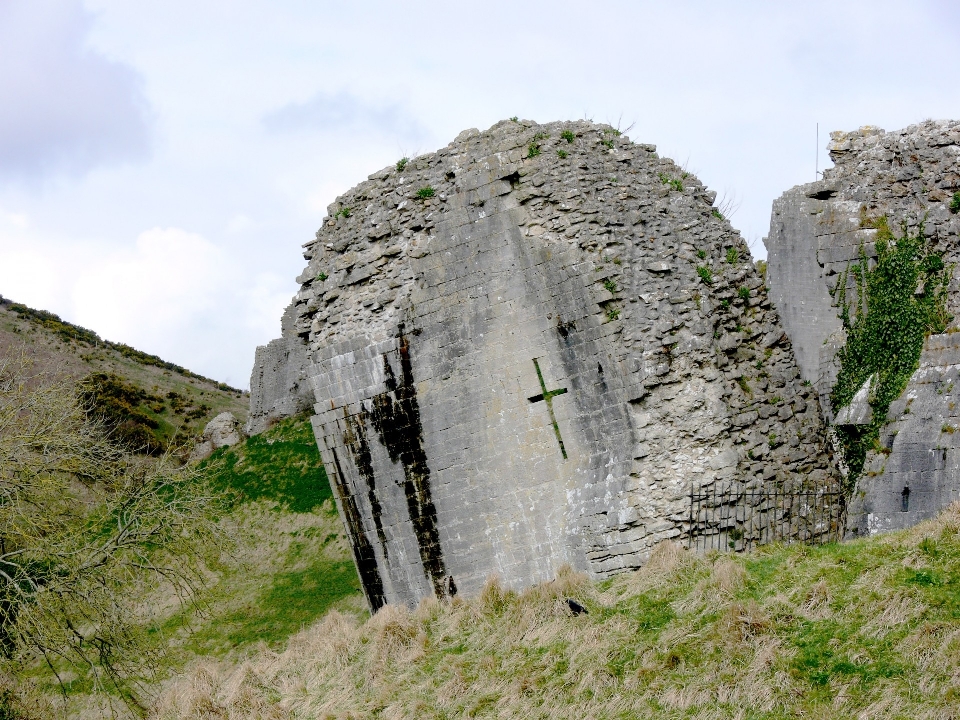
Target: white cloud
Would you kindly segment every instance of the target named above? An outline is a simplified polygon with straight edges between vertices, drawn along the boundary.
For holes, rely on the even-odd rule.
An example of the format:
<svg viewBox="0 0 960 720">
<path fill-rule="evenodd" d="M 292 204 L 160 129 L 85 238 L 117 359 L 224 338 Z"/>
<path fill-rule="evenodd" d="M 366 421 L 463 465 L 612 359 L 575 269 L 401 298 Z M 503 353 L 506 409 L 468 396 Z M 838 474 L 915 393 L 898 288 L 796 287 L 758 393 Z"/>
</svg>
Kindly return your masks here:
<svg viewBox="0 0 960 720">
<path fill-rule="evenodd" d="M 265 272 L 253 277 L 249 283 L 237 281 L 244 273 L 228 253 L 201 235 L 178 228 L 156 228 L 140 233 L 128 247 L 112 248 L 101 243 L 78 243 L 46 236 L 28 226 L 13 228 L 4 221 L 12 215 L 0 211 L 0 293 L 14 300 L 57 313 L 67 321 L 92 329 L 104 338 L 125 343 L 239 387 L 247 387 L 255 343 L 280 335 L 279 318 L 290 297 L 287 279 Z"/>
<path fill-rule="evenodd" d="M 230 220 L 226 227 L 226 234 L 233 234 L 240 233 L 250 228 L 253 224 L 253 222 L 250 218 L 243 214 L 238 214 Z"/>
<path fill-rule="evenodd" d="M 156 228 L 140 234 L 131 250 L 117 252 L 90 263 L 72 285 L 72 306 L 81 324 L 88 323 L 97 327 L 100 334 L 109 339 L 129 338 L 124 341 L 139 347 L 175 344 L 179 328 L 196 324 L 199 318 L 212 314 L 228 280 L 226 259 L 221 251 L 200 235 L 177 228 Z"/>
<path fill-rule="evenodd" d="M 139 76 L 130 66 L 108 59 L 84 45 L 93 20 L 77 0 L 53 0 L 39 4 L 22 0 L 2 0 L 0 8 L 0 177 L 35 179 L 63 171 L 80 175 L 99 165 L 145 157 L 149 146 L 148 113 Z"/>
<path fill-rule="evenodd" d="M 397 103 L 371 103 L 343 90 L 336 93 L 318 93 L 304 103 L 291 103 L 266 115 L 263 120 L 264 126 L 272 133 L 318 131 L 327 132 L 347 130 L 351 133 L 364 130 L 377 132 L 388 137 L 415 141 L 428 135 L 422 124 Z"/>
</svg>

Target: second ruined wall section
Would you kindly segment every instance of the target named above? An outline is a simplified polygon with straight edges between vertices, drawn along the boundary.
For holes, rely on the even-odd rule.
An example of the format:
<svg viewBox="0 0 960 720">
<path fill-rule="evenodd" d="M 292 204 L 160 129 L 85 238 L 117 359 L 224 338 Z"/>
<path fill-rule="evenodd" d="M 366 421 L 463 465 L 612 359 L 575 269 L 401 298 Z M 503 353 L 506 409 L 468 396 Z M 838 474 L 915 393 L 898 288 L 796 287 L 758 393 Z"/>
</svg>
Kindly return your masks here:
<svg viewBox="0 0 960 720">
<path fill-rule="evenodd" d="M 912 233 L 922 228 L 929 245 L 954 271 L 947 298 L 947 311 L 960 316 L 960 215 L 951 206 L 960 189 L 960 121 L 928 121 L 889 133 L 875 127 L 831 134 L 830 153 L 835 165 L 826 171 L 821 181 L 793 188 L 774 202 L 769 236 L 765 240 L 768 252 L 768 286 L 795 348 L 803 377 L 815 386 L 826 417 L 832 421 L 840 409 L 831 407 L 830 395 L 838 374 L 837 353 L 846 341 L 835 299 L 835 288 L 850 266 L 860 262 L 861 251 L 870 263 L 877 257 L 875 220 L 884 216 L 892 232 L 899 237 L 904 222 Z M 928 337 L 917 369 L 900 399 L 891 405 L 880 434 L 881 452 L 871 452 L 851 498 L 851 530 L 863 534 L 906 527 L 934 515 L 960 494 L 960 445 L 957 378 L 960 369 L 957 332 Z M 847 276 L 846 298 L 856 303 L 857 288 L 852 274 Z"/>
</svg>

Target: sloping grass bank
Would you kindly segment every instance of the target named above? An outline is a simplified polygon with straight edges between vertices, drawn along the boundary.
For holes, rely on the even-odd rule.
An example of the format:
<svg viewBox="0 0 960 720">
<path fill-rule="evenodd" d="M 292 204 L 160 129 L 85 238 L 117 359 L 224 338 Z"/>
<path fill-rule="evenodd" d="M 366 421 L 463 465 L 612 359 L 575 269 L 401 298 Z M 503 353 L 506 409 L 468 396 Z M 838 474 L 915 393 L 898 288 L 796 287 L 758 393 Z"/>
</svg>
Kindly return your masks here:
<svg viewBox="0 0 960 720">
<path fill-rule="evenodd" d="M 236 664 L 249 655 L 283 648 L 290 637 L 321 619 L 331 608 L 348 616 L 368 617 L 359 581 L 308 419 L 286 419 L 264 433 L 235 446 L 219 450 L 199 468 L 217 491 L 229 499 L 229 511 L 219 520 L 233 542 L 219 566 L 207 568 L 205 586 L 183 605 L 171 587 L 160 587 L 132 598 L 140 615 L 149 617 L 141 646 L 150 674 L 132 679 L 141 701 L 149 702 L 164 683 L 201 658 Z M 104 690 L 97 692 L 86 669 L 64 664 L 56 666 L 63 688 L 40 660 L 24 668 L 19 679 L 24 699 L 0 697 L 0 720 L 34 720 L 51 717 L 91 718 L 136 716 L 135 710 Z"/>
<path fill-rule="evenodd" d="M 960 718 L 960 507 L 954 506 L 938 518 L 909 531 L 821 548 L 771 546 L 750 554 L 698 557 L 672 544 L 660 545 L 643 570 L 597 584 L 566 570 L 554 581 L 517 594 L 491 581 L 477 599 L 444 603 L 425 601 L 414 611 L 388 606 L 365 622 L 335 611 L 294 637 L 282 651 L 264 651 L 239 664 L 206 660 L 166 690 L 154 717 L 164 720 L 187 718 L 619 718 Z M 573 617 L 564 600 L 576 597 L 590 613 Z"/>
<path fill-rule="evenodd" d="M 269 430 L 234 447 L 221 449 L 202 465 L 216 489 L 235 498 L 233 512 L 223 521 L 233 526 L 237 544 L 233 559 L 199 599 L 198 610 L 188 607 L 170 617 L 156 629 L 159 637 L 171 639 L 181 661 L 190 656 L 222 657 L 241 653 L 258 644 L 276 647 L 335 607 L 348 612 L 365 611 L 359 581 L 308 419 L 296 418 L 282 421 Z"/>
</svg>

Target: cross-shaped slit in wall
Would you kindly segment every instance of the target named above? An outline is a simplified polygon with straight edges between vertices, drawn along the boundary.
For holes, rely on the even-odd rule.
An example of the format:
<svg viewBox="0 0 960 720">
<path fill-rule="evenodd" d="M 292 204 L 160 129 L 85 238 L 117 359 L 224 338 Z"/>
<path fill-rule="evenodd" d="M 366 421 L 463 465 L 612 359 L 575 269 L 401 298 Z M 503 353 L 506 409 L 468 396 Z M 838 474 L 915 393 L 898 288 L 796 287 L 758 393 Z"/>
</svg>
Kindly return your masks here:
<svg viewBox="0 0 960 720">
<path fill-rule="evenodd" d="M 562 388 L 551 390 L 547 390 L 537 358 L 533 358 L 533 362 L 535 367 L 542 393 L 528 398 L 531 403 L 535 403 L 545 401 L 552 424 L 564 461 L 568 458 L 552 405 L 552 399 L 556 396 L 567 393 L 567 388 Z"/>
</svg>

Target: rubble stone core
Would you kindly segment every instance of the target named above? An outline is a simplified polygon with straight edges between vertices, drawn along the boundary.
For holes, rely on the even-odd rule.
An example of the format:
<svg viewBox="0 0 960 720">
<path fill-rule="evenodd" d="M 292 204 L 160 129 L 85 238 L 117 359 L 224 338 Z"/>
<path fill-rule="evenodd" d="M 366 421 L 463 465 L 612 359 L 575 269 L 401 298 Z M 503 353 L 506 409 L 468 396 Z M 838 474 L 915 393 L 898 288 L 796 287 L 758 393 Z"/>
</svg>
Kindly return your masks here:
<svg viewBox="0 0 960 720">
<path fill-rule="evenodd" d="M 610 127 L 581 121 L 546 125 L 504 120 L 483 133 L 469 129 L 442 150 L 384 169 L 338 199 L 313 242 L 307 243 L 292 333 L 304 342 L 315 400 L 313 426 L 372 609 L 387 602 L 412 604 L 427 595 L 475 594 L 491 574 L 515 589 L 552 578 L 564 562 L 597 578 L 643 564 L 655 543 L 691 532 L 690 491 L 720 482 L 734 489 L 776 484 L 833 485 L 816 392 L 802 383 L 790 345 L 742 239 L 712 207 L 716 195 L 649 145 L 634 144 Z"/>
</svg>

